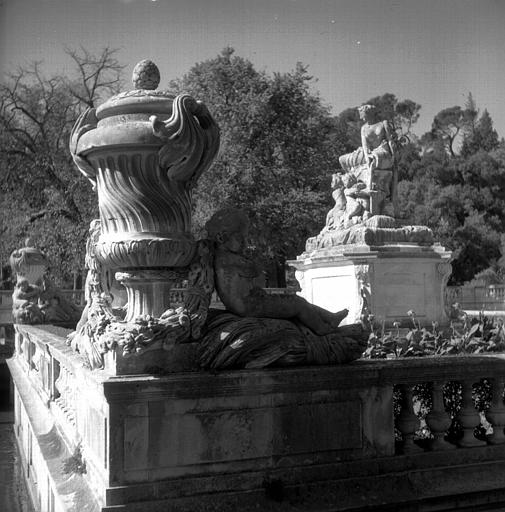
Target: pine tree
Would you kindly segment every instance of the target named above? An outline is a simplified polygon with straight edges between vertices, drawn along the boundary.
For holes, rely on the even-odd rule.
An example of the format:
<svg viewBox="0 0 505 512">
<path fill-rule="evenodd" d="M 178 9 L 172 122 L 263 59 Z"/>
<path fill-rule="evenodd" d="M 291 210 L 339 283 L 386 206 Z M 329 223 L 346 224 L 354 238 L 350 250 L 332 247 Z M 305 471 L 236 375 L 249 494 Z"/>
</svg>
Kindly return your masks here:
<svg viewBox="0 0 505 512">
<path fill-rule="evenodd" d="M 477 122 L 474 130 L 465 139 L 463 143 L 461 154 L 464 158 L 470 156 L 480 151 L 490 152 L 499 145 L 498 135 L 496 131 L 493 127 L 493 122 L 489 113 L 486 108 Z"/>
</svg>

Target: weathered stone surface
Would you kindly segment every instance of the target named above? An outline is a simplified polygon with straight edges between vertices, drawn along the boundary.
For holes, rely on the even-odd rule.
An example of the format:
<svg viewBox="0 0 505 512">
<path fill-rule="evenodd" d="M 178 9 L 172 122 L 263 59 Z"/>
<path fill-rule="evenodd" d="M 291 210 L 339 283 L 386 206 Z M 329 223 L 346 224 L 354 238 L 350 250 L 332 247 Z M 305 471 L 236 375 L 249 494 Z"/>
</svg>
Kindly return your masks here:
<svg viewBox="0 0 505 512">
<path fill-rule="evenodd" d="M 383 319 L 388 327 L 395 321 L 409 321 L 408 311 L 413 310 L 420 322 L 431 327 L 431 322 L 447 323 L 448 319 L 445 309 L 445 297 L 444 290 L 451 271 L 451 253 L 438 245 L 422 246 L 411 244 L 393 244 L 380 246 L 338 246 L 305 253 L 288 263 L 296 269 L 296 275 L 302 289 L 301 293 L 307 300 L 327 309 L 336 311 L 345 303 L 349 308 L 349 313 L 343 323 L 357 321 L 363 313 L 364 309 L 373 314 L 380 323 Z"/>
<path fill-rule="evenodd" d="M 18 326 L 16 355 L 9 363 L 16 386 L 16 430 L 25 462 L 31 445 L 30 485 L 46 504 L 52 491 L 56 511 L 112 511 L 116 507 L 129 512 L 174 510 L 178 512 L 256 510 L 312 510 L 316 511 L 357 510 L 389 504 L 389 508 L 438 503 L 457 508 L 462 499 L 475 506 L 502 499 L 505 445 L 423 452 L 411 455 L 394 455 L 392 392 L 394 384 L 412 385 L 422 382 L 461 380 L 476 382 L 484 376 L 491 379 L 502 378 L 505 363 L 501 355 L 434 358 L 385 361 L 358 361 L 345 366 L 251 371 L 183 373 L 163 376 L 143 375 L 118 377 L 102 372 L 92 372 L 82 366 L 82 359 L 65 344 L 65 329 Z M 69 475 L 62 472 L 63 463 L 75 456 L 78 443 L 86 473 Z M 33 358 L 39 351 L 43 355 L 34 368 Z M 45 378 L 43 364 L 49 369 Z M 65 400 L 79 396 L 75 402 Z"/>
<path fill-rule="evenodd" d="M 50 263 L 44 254 L 38 249 L 30 245 L 31 241 L 27 239 L 24 247 L 13 252 L 10 257 L 11 268 L 16 277 L 16 282 L 12 296 L 13 318 L 15 323 L 26 324 L 52 324 L 69 326 L 75 326 L 81 314 L 81 308 L 65 298 L 59 288 L 55 286 L 47 274 Z"/>
<path fill-rule="evenodd" d="M 191 192 L 201 174 L 209 168 L 219 148 L 219 129 L 204 104 L 185 94 L 176 96 L 168 92 L 154 91 L 159 81 L 159 72 L 151 61 L 143 61 L 135 68 L 133 80 L 136 90 L 118 94 L 96 109 L 89 109 L 77 120 L 71 135 L 70 150 L 77 167 L 92 183 L 97 190 L 100 210 L 100 234 L 94 245 L 94 255 L 106 269 L 118 271 L 118 276 L 128 291 L 126 320 L 133 323 L 139 318 L 150 316 L 159 319 L 171 308 L 168 291 L 176 282 L 188 274 L 190 265 L 198 254 L 198 246 L 191 234 Z"/>
<path fill-rule="evenodd" d="M 424 226 L 414 226 L 392 227 L 385 228 L 381 227 L 374 227 L 372 224 L 376 217 L 372 217 L 363 224 L 340 229 L 335 231 L 326 231 L 314 237 L 309 238 L 306 243 L 306 253 L 310 253 L 317 250 L 341 246 L 342 245 L 367 245 L 371 247 L 405 243 L 431 246 L 434 242 L 432 230 Z M 344 250 L 351 250 L 347 248 Z"/>
<path fill-rule="evenodd" d="M 70 150 L 76 166 L 91 182 L 98 193 L 100 218 L 91 229 L 87 249 L 88 273 L 86 310 L 76 331 L 68 340 L 75 349 L 86 355 L 90 368 L 104 367 L 103 355 L 109 351 L 115 352 L 107 360 L 108 370 L 142 373 L 149 367 L 168 365 L 173 368 L 167 357 L 174 344 L 198 339 L 205 320 L 213 288 L 212 261 L 205 241 L 195 241 L 191 233 L 192 190 L 201 174 L 209 168 L 219 148 L 219 129 L 205 105 L 186 94 L 174 95 L 169 92 L 155 91 L 160 79 L 156 65 L 146 59 L 135 67 L 132 79 L 136 90 L 119 93 L 96 109 L 89 109 L 77 120 L 71 134 Z M 111 272 L 127 291 L 126 313 L 114 309 L 108 284 L 113 281 Z M 169 291 L 183 281 L 188 284 L 183 307 L 173 307 Z M 136 369 L 133 356 L 146 350 L 152 352 L 140 360 Z"/>
</svg>

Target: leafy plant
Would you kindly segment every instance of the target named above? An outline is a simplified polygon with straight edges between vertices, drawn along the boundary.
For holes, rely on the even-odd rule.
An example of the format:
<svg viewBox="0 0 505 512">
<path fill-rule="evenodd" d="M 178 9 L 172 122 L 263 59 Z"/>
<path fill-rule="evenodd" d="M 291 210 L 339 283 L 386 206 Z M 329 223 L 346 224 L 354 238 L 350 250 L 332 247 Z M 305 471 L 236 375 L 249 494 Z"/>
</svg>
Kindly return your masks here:
<svg viewBox="0 0 505 512">
<path fill-rule="evenodd" d="M 441 330 L 437 322 L 433 322 L 431 331 L 421 325 L 414 311 L 409 311 L 408 314 L 413 324 L 406 333 L 404 329 L 400 331 L 400 322 L 393 322 L 393 328 L 387 331 L 384 322 L 377 324 L 372 314 L 367 319 L 371 331 L 368 346 L 363 355 L 364 358 L 377 359 L 392 359 L 400 357 L 418 357 L 436 355 L 474 354 L 505 351 L 505 324 L 502 318 L 494 319 L 486 316 L 481 312 L 478 317 L 470 319 L 467 314 L 461 313 L 453 318 L 448 329 Z"/>
<path fill-rule="evenodd" d="M 441 330 L 437 322 L 433 322 L 431 331 L 422 327 L 413 310 L 407 312 L 412 324 L 406 333 L 398 321 L 393 322 L 392 329 L 386 330 L 384 321 L 376 322 L 373 315 L 369 315 L 367 319 L 370 329 L 369 344 L 362 357 L 373 359 L 390 359 L 439 355 L 475 354 L 505 351 L 505 331 L 504 320 L 487 317 L 481 312 L 477 318 L 471 318 L 455 303 L 451 310 L 451 322 L 448 329 Z M 445 384 L 443 390 L 444 408 L 451 418 L 451 424 L 445 435 L 446 441 L 457 444 L 463 434 L 463 428 L 457 417 L 463 405 L 462 386 L 459 382 L 452 381 Z M 420 422 L 420 428 L 416 430 L 414 438 L 417 443 L 423 446 L 434 437 L 424 419 L 432 409 L 432 388 L 430 383 L 421 383 L 413 386 L 413 409 Z M 491 383 L 486 379 L 482 379 L 472 386 L 472 398 L 475 409 L 479 412 L 480 421 L 474 430 L 475 437 L 485 441 L 493 432 L 493 428 L 485 416 L 486 411 L 490 408 L 492 396 Z M 393 409 L 395 421 L 395 443 L 401 443 L 403 437 L 396 424 L 401 412 L 403 397 L 401 387 L 395 386 L 393 390 Z"/>
</svg>

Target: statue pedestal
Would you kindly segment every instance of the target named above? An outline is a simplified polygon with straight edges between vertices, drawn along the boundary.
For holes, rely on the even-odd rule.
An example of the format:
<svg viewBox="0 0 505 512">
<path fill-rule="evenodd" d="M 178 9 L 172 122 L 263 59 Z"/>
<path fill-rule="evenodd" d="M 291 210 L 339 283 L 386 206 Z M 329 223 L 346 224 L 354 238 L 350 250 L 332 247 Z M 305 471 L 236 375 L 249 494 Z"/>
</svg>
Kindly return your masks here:
<svg viewBox="0 0 505 512">
<path fill-rule="evenodd" d="M 166 348 L 162 348 L 162 342 L 153 347 L 140 353 L 124 355 L 122 347 L 115 347 L 107 352 L 103 356 L 103 370 L 107 375 L 116 376 L 148 374 L 157 375 L 173 374 L 179 372 L 193 372 L 199 370 L 198 359 L 198 343 L 183 343 L 169 346 Z"/>
<path fill-rule="evenodd" d="M 412 310 L 421 324 L 431 326 L 431 322 L 436 321 L 441 324 L 447 322 L 444 304 L 444 288 L 451 272 L 451 253 L 438 244 L 427 246 L 418 244 L 399 243 L 379 246 L 357 245 L 342 245 L 306 252 L 295 260 L 287 262 L 296 269 L 296 276 L 302 288 L 301 295 L 310 302 L 334 312 L 347 308 L 350 312 L 341 325 L 357 322 L 365 305 L 370 313 L 374 314 L 377 321 L 385 320 L 387 326 L 391 326 L 393 322 L 399 321 L 404 324 L 410 322 L 408 311 Z"/>
</svg>

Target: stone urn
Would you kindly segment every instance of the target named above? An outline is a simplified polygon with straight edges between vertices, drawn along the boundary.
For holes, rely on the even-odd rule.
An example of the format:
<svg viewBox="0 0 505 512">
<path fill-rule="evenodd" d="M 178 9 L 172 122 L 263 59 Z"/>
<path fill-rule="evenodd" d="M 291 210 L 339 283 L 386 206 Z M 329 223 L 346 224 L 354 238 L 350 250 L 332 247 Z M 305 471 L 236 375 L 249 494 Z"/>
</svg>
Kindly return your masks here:
<svg viewBox="0 0 505 512">
<path fill-rule="evenodd" d="M 13 272 L 16 276 L 16 281 L 18 282 L 23 279 L 34 285 L 41 285 L 45 273 L 49 267 L 49 262 L 46 256 L 37 248 L 33 246 L 31 241 L 28 237 L 25 241 L 25 246 L 14 251 L 10 256 L 10 264 Z"/>
<path fill-rule="evenodd" d="M 115 270 L 117 279 L 126 287 L 128 295 L 127 322 L 146 315 L 158 317 L 170 306 L 169 291 L 175 282 L 183 278 L 195 253 L 196 243 L 190 231 L 191 226 L 192 190 L 201 174 L 210 166 L 219 149 L 219 129 L 205 105 L 186 94 L 175 95 L 170 92 L 156 90 L 159 82 L 159 71 L 153 62 L 145 60 L 137 64 L 133 73 L 134 90 L 123 92 L 111 98 L 96 109 L 88 109 L 78 119 L 71 133 L 70 150 L 77 167 L 91 182 L 98 192 L 101 232 L 96 247 L 96 257 L 105 267 Z"/>
</svg>

